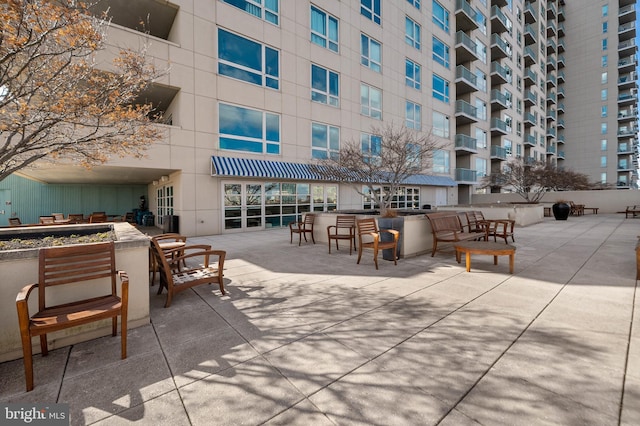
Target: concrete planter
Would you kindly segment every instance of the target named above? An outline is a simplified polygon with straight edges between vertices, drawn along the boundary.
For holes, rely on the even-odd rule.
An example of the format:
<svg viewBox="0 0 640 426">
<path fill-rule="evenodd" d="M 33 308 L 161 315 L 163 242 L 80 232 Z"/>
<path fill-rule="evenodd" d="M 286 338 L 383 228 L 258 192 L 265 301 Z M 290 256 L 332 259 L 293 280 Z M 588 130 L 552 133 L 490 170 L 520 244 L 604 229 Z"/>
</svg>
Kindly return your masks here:
<svg viewBox="0 0 640 426">
<path fill-rule="evenodd" d="M 130 280 L 129 295 L 129 316 L 128 327 L 133 328 L 149 323 L 149 298 L 148 253 L 149 239 L 129 223 L 94 224 L 71 225 L 25 228 L 0 228 L 0 237 L 20 233 L 23 238 L 30 233 L 38 235 L 45 231 L 63 231 L 95 229 L 99 230 L 110 226 L 115 232 L 117 237 L 116 246 L 116 267 L 127 272 Z M 16 295 L 26 285 L 37 282 L 38 276 L 38 249 L 12 250 L 0 251 L 0 277 L 2 277 L 0 288 L 0 362 L 22 358 L 22 349 L 15 303 Z M 105 320 L 49 334 L 49 350 L 111 334 L 111 320 Z M 90 297 L 84 288 L 73 288 L 76 297 Z M 37 309 L 37 296 L 30 299 L 30 310 L 34 313 Z M 58 303 L 56 298 L 64 298 L 65 294 L 53 294 L 52 303 Z M 40 346 L 36 339 L 33 346 L 34 351 L 39 351 Z"/>
</svg>

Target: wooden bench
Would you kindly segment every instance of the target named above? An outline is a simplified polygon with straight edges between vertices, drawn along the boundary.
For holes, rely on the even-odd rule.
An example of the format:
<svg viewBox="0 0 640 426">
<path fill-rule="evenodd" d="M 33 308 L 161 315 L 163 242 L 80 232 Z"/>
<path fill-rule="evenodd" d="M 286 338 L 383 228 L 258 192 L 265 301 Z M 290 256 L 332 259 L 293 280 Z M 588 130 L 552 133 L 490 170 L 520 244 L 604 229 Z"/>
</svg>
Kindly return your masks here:
<svg viewBox="0 0 640 426">
<path fill-rule="evenodd" d="M 39 251 L 39 279 L 38 283 L 25 286 L 17 296 L 16 301 L 23 350 L 26 385 L 27 392 L 33 389 L 32 337 L 39 336 L 42 355 L 46 356 L 48 352 L 47 334 L 53 332 L 105 319 L 112 318 L 112 335 L 117 336 L 117 316 L 121 315 L 121 358 L 126 359 L 127 315 L 129 281 L 126 272 L 115 270 L 115 260 L 114 241 L 102 243 L 72 245 L 68 246 L 44 248 Z M 29 312 L 28 300 L 31 292 L 38 288 L 38 311 L 31 316 Z M 50 297 L 60 297 L 59 290 L 69 290 L 66 303 L 50 305 Z M 77 294 L 90 294 L 93 290 L 94 294 L 84 299 L 72 298 Z M 116 276 L 120 281 L 120 297 L 117 291 Z M 66 285 L 72 285 L 68 288 L 61 289 Z M 105 295 L 106 286 L 109 290 Z"/>
<path fill-rule="evenodd" d="M 592 214 L 598 214 L 598 212 L 599 208 L 587 207 L 583 207 L 583 211 L 585 211 L 590 210 Z"/>
<path fill-rule="evenodd" d="M 433 238 L 432 257 L 434 256 L 437 249 L 438 242 L 448 242 L 469 241 L 481 239 L 485 239 L 486 233 L 467 233 L 463 232 L 463 227 L 460 219 L 457 213 L 453 212 L 439 212 L 435 213 L 425 214 L 431 225 Z"/>
<path fill-rule="evenodd" d="M 640 206 L 635 205 L 633 206 L 627 206 L 625 210 L 625 218 L 628 218 L 630 214 L 632 217 L 636 217 L 639 213 L 640 215 Z"/>
</svg>

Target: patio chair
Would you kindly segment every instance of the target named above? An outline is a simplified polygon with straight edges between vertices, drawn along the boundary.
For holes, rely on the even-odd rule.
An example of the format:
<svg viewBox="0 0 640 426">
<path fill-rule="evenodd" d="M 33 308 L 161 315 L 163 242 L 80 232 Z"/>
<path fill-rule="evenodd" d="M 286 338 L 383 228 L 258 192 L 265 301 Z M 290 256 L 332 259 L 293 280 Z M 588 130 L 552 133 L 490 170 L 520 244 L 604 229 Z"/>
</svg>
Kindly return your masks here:
<svg viewBox="0 0 640 426">
<path fill-rule="evenodd" d="M 485 233 L 485 228 L 484 223 L 485 219 L 483 213 L 480 211 L 467 211 L 465 213 L 467 221 L 467 232 L 474 233 Z"/>
<path fill-rule="evenodd" d="M 85 219 L 83 214 L 70 214 L 69 213 L 68 218 L 70 221 L 70 223 L 78 224 L 80 223 L 84 223 Z"/>
<path fill-rule="evenodd" d="M 316 215 L 312 213 L 306 213 L 303 221 L 293 222 L 289 223 L 290 233 L 290 244 L 293 240 L 293 234 L 296 233 L 299 235 L 299 247 L 301 244 L 301 242 L 303 235 L 306 243 L 308 241 L 306 235 L 308 232 L 311 236 L 312 241 L 315 245 L 314 233 L 314 224 Z"/>
<path fill-rule="evenodd" d="M 150 281 L 152 287 L 155 283 L 155 277 L 158 270 L 158 265 L 152 253 L 153 244 L 153 240 L 157 241 L 163 252 L 180 248 L 185 246 L 186 244 L 187 237 L 176 233 L 166 233 L 157 235 L 151 238 L 152 241 L 150 247 L 149 256 L 150 272 L 151 276 Z M 180 254 L 179 251 L 171 251 L 170 258 Z"/>
<path fill-rule="evenodd" d="M 8 221 L 10 226 L 19 226 L 22 224 L 20 219 L 17 217 L 11 217 L 13 218 L 9 218 Z"/>
<path fill-rule="evenodd" d="M 60 213 L 53 213 L 50 215 L 54 217 L 54 221 L 63 221 L 64 219 L 64 214 Z"/>
<path fill-rule="evenodd" d="M 105 213 L 103 212 L 95 212 L 91 214 L 89 219 L 89 223 L 102 223 L 107 222 L 107 217 Z"/>
<path fill-rule="evenodd" d="M 506 220 L 496 220 L 488 221 L 488 226 L 486 235 L 488 240 L 488 236 L 493 236 L 495 242 L 497 238 L 501 238 L 505 240 L 505 244 L 508 244 L 508 238 L 511 237 L 513 242 L 515 242 L 514 234 L 515 220 L 508 219 Z"/>
<path fill-rule="evenodd" d="M 226 252 L 221 250 L 212 250 L 210 245 L 199 245 L 185 246 L 170 250 L 163 250 L 157 240 L 151 239 L 152 253 L 158 266 L 160 277 L 160 284 L 157 295 L 161 294 L 163 289 L 167 288 L 167 296 L 164 308 L 170 307 L 175 294 L 198 285 L 217 283 L 222 294 L 226 294 L 223 281 L 223 269 Z M 209 263 L 212 257 L 218 258 L 214 265 Z M 182 269 L 181 264 L 188 265 Z"/>
<path fill-rule="evenodd" d="M 336 218 L 336 224 L 327 227 L 327 231 L 329 246 L 329 254 L 331 254 L 331 244 L 332 240 L 335 240 L 337 250 L 339 249 L 338 242 L 340 240 L 349 240 L 350 248 L 350 255 L 352 254 L 352 250 L 356 243 L 356 233 L 355 229 L 356 227 L 355 222 L 356 218 L 352 215 L 338 215 Z"/>
<path fill-rule="evenodd" d="M 39 223 L 42 224 L 54 224 L 55 222 L 55 220 L 53 216 L 40 216 L 39 219 Z"/>
<path fill-rule="evenodd" d="M 379 250 L 388 249 L 392 249 L 393 255 L 394 265 L 397 265 L 397 246 L 399 238 L 399 231 L 390 229 L 386 230 L 379 230 L 375 218 L 368 218 L 366 219 L 361 219 L 356 221 L 358 238 L 358 255 L 357 264 L 359 264 L 361 259 L 363 249 L 373 249 L 373 257 L 376 269 L 378 269 L 378 264 L 377 259 Z M 391 234 L 391 241 L 382 241 L 382 234 Z"/>
<path fill-rule="evenodd" d="M 48 355 L 47 334 L 68 328 L 106 319 L 112 318 L 112 335 L 117 336 L 117 317 L 121 315 L 121 358 L 126 359 L 128 290 L 129 282 L 126 272 L 115 270 L 115 245 L 113 241 L 104 243 L 86 244 L 44 248 L 39 251 L 39 283 L 25 286 L 17 295 L 16 302 L 23 351 L 26 386 L 27 393 L 34 388 L 32 349 L 32 338 L 39 335 L 42 355 Z M 36 313 L 30 314 L 28 301 L 33 289 L 37 289 L 38 301 Z M 63 304 L 52 305 L 53 299 L 65 285 L 69 285 Z M 84 299 L 78 299 L 77 287 L 81 283 L 83 291 Z M 116 281 L 120 281 L 120 292 L 117 291 Z"/>
</svg>

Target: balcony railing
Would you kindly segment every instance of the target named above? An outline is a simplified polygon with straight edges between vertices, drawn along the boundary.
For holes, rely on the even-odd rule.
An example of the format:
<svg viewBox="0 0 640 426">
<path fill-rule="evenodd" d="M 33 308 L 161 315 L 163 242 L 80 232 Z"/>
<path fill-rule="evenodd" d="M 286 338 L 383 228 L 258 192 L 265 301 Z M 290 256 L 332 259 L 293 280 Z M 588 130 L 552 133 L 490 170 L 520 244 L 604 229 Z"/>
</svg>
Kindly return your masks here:
<svg viewBox="0 0 640 426">
<path fill-rule="evenodd" d="M 508 156 L 508 152 L 507 148 L 495 145 L 492 145 L 490 151 L 490 155 L 492 159 L 494 159 L 507 160 Z"/>
<path fill-rule="evenodd" d="M 455 180 L 459 182 L 476 182 L 477 180 L 477 173 L 475 170 L 460 168 L 456 168 L 455 171 Z"/>
<path fill-rule="evenodd" d="M 476 139 L 464 134 L 455 134 L 455 149 L 461 149 L 471 151 L 477 151 L 477 139 Z"/>
</svg>

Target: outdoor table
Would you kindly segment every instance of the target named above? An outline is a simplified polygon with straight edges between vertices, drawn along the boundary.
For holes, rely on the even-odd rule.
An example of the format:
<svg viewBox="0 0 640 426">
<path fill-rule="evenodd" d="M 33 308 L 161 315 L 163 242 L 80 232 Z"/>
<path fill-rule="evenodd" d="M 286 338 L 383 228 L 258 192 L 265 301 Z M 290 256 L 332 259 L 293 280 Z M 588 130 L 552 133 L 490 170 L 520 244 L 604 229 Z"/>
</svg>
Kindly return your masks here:
<svg viewBox="0 0 640 426">
<path fill-rule="evenodd" d="M 461 253 L 465 253 L 466 257 L 466 271 L 470 273 L 471 263 L 471 254 L 478 254 L 493 255 L 494 259 L 494 265 L 497 265 L 498 261 L 497 259 L 499 255 L 509 255 L 509 263 L 510 273 L 513 274 L 515 253 L 516 248 L 512 245 L 495 242 L 483 241 L 469 241 L 467 242 L 454 243 L 454 247 L 456 251 L 456 260 L 459 264 L 461 261 Z"/>
</svg>

